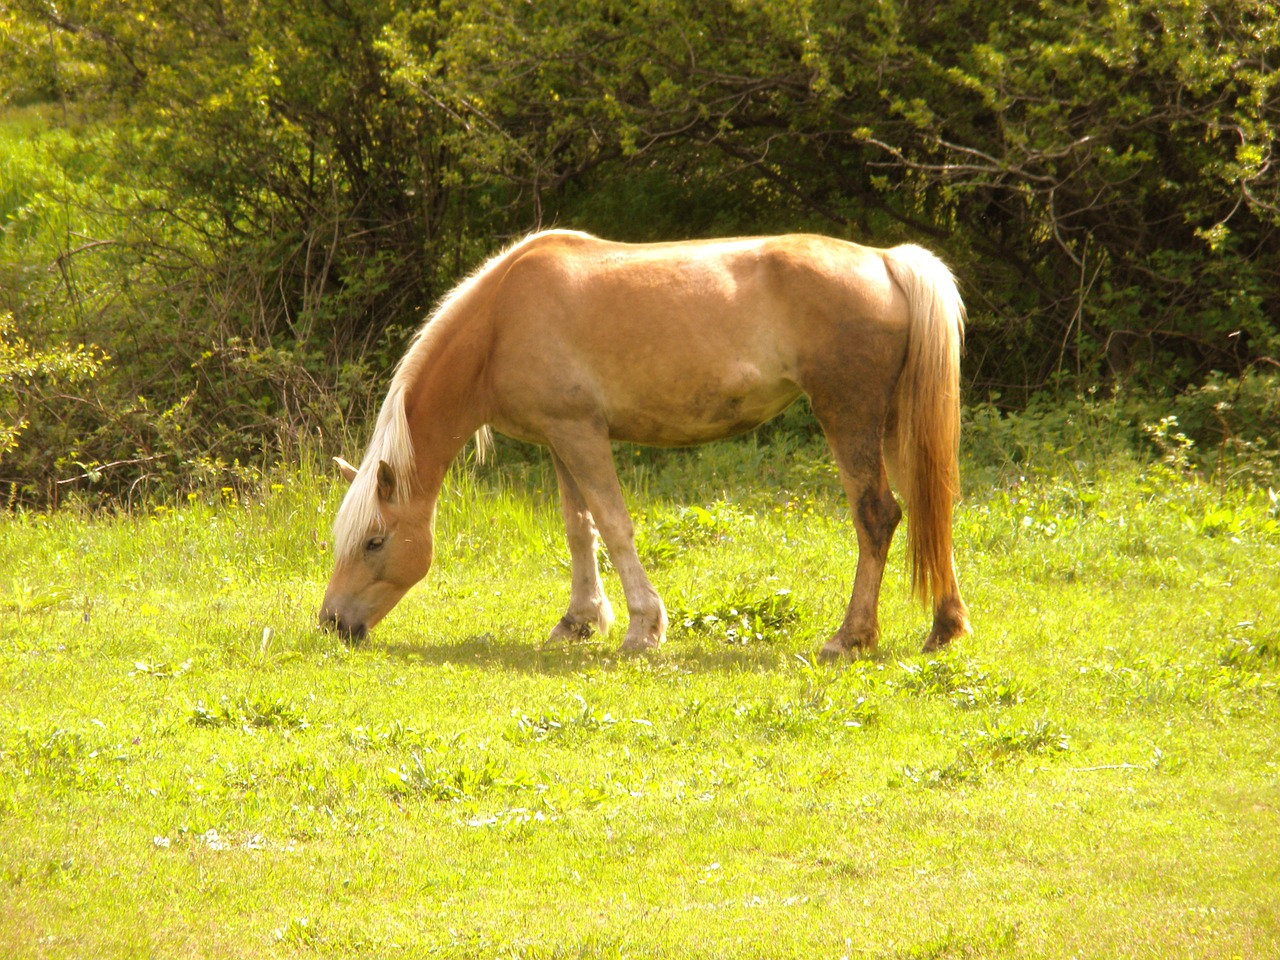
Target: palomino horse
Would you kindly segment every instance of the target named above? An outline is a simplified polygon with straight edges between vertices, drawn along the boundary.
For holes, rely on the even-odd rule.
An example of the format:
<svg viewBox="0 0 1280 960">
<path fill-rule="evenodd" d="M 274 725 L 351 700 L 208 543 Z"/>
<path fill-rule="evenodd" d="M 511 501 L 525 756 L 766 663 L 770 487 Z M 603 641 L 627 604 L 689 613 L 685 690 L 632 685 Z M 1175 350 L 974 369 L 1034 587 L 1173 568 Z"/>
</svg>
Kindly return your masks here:
<svg viewBox="0 0 1280 960">
<path fill-rule="evenodd" d="M 450 293 L 423 327 L 398 365 L 360 469 L 337 461 L 351 485 L 337 515 L 333 535 L 336 562 L 319 619 L 358 641 L 431 567 L 437 498 L 448 466 L 472 435 L 490 425 L 508 436 L 549 446 L 560 489 L 573 575 L 568 610 L 550 632 L 553 640 L 607 631 L 614 617 L 595 561 L 598 530 L 623 584 L 629 619 L 623 650 L 640 650 L 661 644 L 669 622 L 662 601 L 642 568 L 612 456 L 610 440 L 665 446 L 699 444 L 751 430 L 806 393 L 837 463 L 853 514 L 859 551 L 853 590 L 844 620 L 821 651 L 828 658 L 876 646 L 878 594 L 892 536 L 902 515 L 890 487 L 890 476 L 907 505 L 909 561 L 915 591 L 935 611 L 925 650 L 937 649 L 970 629 L 953 562 L 951 520 L 958 487 L 959 371 L 964 309 L 949 270 L 929 252 L 910 245 L 881 250 L 810 235 L 637 245 L 607 242 L 579 232 L 555 230 L 531 235 L 496 256 Z"/>
</svg>

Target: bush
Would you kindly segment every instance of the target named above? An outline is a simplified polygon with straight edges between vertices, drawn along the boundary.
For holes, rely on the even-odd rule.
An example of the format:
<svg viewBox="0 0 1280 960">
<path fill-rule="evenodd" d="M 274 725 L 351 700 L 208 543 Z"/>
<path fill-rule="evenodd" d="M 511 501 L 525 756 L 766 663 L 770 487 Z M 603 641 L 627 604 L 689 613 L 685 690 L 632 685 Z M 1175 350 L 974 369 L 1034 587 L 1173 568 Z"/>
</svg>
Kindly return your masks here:
<svg viewBox="0 0 1280 960">
<path fill-rule="evenodd" d="M 974 426 L 1025 459 L 1038 425 L 1053 427 L 1056 400 L 1097 386 L 1180 398 L 1147 416 L 1095 404 L 1069 445 L 1093 448 L 1092 425 L 1127 432 L 1175 415 L 1198 450 L 1241 456 L 1243 479 L 1274 470 L 1268 361 L 1280 355 L 1279 115 L 1269 59 L 1280 46 L 1280 20 L 1265 0 L 1142 0 L 1105 6 L 1073 0 L 1010 10 L 982 2 L 845 4 L 714 0 L 694 5 L 575 0 L 509 5 L 476 0 L 424 7 L 369 0 L 317 7 L 270 0 L 246 4 L 13 1 L 4 9 L 6 86 L 24 96 L 57 96 L 59 131 L 0 153 L 0 301 L 38 353 L 92 343 L 114 359 L 85 397 L 25 396 L 25 443 L 5 467 L 35 499 L 96 479 L 96 489 L 119 496 L 148 478 L 170 486 L 288 456 L 302 443 L 357 448 L 391 367 L 432 302 L 510 237 L 551 222 L 634 240 L 814 229 L 879 246 L 914 240 L 938 250 L 955 268 L 971 311 L 965 376 L 972 397 L 996 396 L 1015 418 L 976 408 Z"/>
<path fill-rule="evenodd" d="M 1280 485 L 1280 366 L 1251 367 L 1238 379 L 1215 373 L 1203 384 L 1190 388 L 1175 399 L 1172 406 L 1180 426 L 1194 442 L 1200 466 L 1215 473 L 1221 482 L 1243 483 L 1261 486 Z"/>
<path fill-rule="evenodd" d="M 18 447 L 21 434 L 30 425 L 35 409 L 47 403 L 50 394 L 95 378 L 109 359 L 96 348 L 62 343 L 43 349 L 35 349 L 17 333 L 11 313 L 0 313 L 0 384 L 5 385 L 0 395 L 0 469 L 4 469 Z M 15 499 L 17 481 L 10 479 L 9 503 Z"/>
</svg>

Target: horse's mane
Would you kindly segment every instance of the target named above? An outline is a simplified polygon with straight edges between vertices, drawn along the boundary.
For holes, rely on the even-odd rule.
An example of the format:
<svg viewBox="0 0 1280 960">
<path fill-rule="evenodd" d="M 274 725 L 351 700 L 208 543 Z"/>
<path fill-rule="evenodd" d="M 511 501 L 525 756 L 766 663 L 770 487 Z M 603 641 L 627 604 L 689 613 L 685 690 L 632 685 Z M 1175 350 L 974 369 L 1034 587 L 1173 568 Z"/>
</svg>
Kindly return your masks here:
<svg viewBox="0 0 1280 960">
<path fill-rule="evenodd" d="M 486 261 L 452 289 L 439 303 L 417 332 L 396 368 L 359 469 L 345 496 L 335 519 L 333 534 L 335 555 L 340 559 L 358 555 L 371 529 L 382 529 L 383 521 L 378 506 L 377 479 L 379 461 L 387 462 L 393 474 L 397 490 L 413 492 L 419 487 L 415 453 L 405 406 L 405 397 L 445 329 L 468 314 L 458 308 L 499 264 L 531 242 L 549 233 L 564 233 L 568 231 L 545 231 L 528 235 L 512 243 Z M 476 434 L 477 454 L 482 459 L 492 446 L 492 436 L 486 425 Z"/>
</svg>

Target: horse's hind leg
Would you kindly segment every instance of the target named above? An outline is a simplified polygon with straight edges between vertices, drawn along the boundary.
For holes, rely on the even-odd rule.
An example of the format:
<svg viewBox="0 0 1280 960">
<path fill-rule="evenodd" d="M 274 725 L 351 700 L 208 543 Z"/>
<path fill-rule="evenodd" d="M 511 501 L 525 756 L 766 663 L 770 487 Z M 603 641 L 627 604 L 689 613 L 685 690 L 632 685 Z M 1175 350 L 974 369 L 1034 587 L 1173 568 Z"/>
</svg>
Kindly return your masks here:
<svg viewBox="0 0 1280 960">
<path fill-rule="evenodd" d="M 971 633 L 967 607 L 961 595 L 955 568 L 952 560 L 942 589 L 934 598 L 932 627 L 923 647 L 925 653 L 935 652 L 946 647 L 953 639 Z M 890 484 L 897 489 L 901 489 L 902 470 L 896 455 L 897 443 L 895 418 L 892 414 L 888 419 L 883 447 Z"/>
<path fill-rule="evenodd" d="M 629 622 L 622 649 L 634 651 L 657 647 L 665 637 L 667 615 L 661 599 L 649 580 L 639 560 L 634 541 L 634 527 L 626 507 L 607 436 L 594 433 L 578 424 L 573 424 L 550 438 L 553 451 L 558 458 L 557 470 L 563 469 L 579 492 L 600 532 L 623 586 L 629 613 Z"/>
<path fill-rule="evenodd" d="M 561 497 L 561 503 L 571 561 L 572 581 L 568 611 L 552 629 L 548 642 L 570 639 L 585 639 L 595 627 L 602 634 L 607 633 L 614 619 L 612 610 L 601 583 L 596 555 L 597 531 L 586 501 L 572 476 L 560 458 L 553 451 L 552 458 L 556 471 Z"/>
<path fill-rule="evenodd" d="M 932 627 L 923 647 L 923 652 L 928 653 L 940 650 L 947 646 L 953 639 L 971 633 L 971 628 L 968 619 L 968 609 L 961 596 L 953 563 L 950 573 L 948 586 L 934 600 L 934 617 Z"/>
<path fill-rule="evenodd" d="M 854 432 L 845 432 L 819 417 L 837 463 L 842 481 L 851 506 L 858 544 L 858 558 L 852 594 L 843 622 L 821 650 L 822 659 L 833 659 L 858 650 L 873 650 L 878 643 L 879 630 L 877 609 L 881 583 L 892 538 L 903 514 L 890 488 L 881 452 L 881 432 L 877 429 L 864 429 Z"/>
</svg>

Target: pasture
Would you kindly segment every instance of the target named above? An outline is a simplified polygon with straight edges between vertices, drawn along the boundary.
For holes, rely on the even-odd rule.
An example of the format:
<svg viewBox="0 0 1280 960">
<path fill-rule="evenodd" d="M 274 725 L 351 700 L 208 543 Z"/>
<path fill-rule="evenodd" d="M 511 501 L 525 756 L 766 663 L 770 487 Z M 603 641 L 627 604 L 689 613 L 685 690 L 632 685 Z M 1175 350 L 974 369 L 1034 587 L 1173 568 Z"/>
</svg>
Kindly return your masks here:
<svg viewBox="0 0 1280 960">
<path fill-rule="evenodd" d="M 876 654 L 828 667 L 814 655 L 844 613 L 856 558 L 848 507 L 825 451 L 782 432 L 686 452 L 617 450 L 637 524 L 639 551 L 669 606 L 670 637 L 656 652 L 618 656 L 624 621 L 604 641 L 543 645 L 568 596 L 568 561 L 550 461 L 506 448 L 492 467 L 455 466 L 442 497 L 432 574 L 356 649 L 313 625 L 332 562 L 327 540 L 343 482 L 316 465 L 281 470 L 254 489 L 218 491 L 109 518 L 27 513 L 0 519 L 0 955 L 16 957 L 660 957 L 683 958 L 1271 957 L 1280 954 L 1280 516 L 1275 494 L 1192 477 L 1176 464 L 1077 453 L 969 461 L 955 528 L 958 569 L 976 631 L 940 654 L 920 655 L 930 615 L 908 599 L 900 535 L 889 558 Z M 624 618 L 617 578 L 607 568 L 606 586 Z"/>
</svg>

